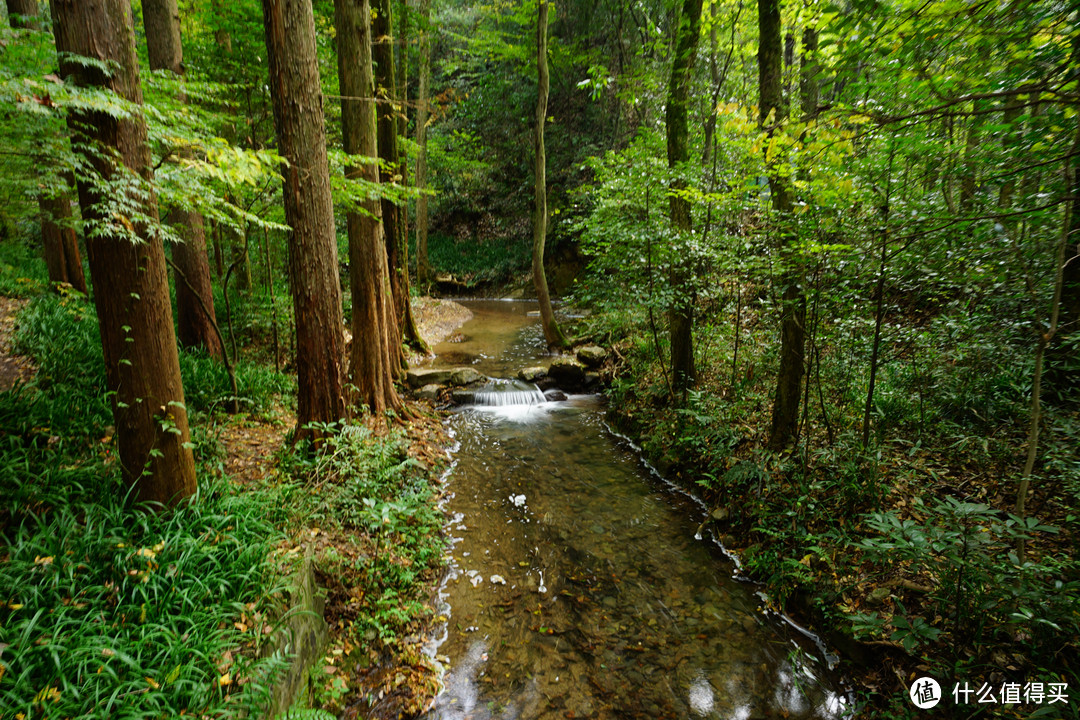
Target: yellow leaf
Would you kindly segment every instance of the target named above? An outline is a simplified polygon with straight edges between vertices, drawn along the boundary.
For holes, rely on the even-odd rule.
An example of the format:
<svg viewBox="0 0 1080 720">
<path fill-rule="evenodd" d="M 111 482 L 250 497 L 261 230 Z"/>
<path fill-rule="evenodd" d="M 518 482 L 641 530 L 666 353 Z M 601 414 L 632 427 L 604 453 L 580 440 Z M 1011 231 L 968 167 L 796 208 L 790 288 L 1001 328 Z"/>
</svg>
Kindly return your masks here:
<svg viewBox="0 0 1080 720">
<path fill-rule="evenodd" d="M 54 558 L 53 556 L 46 556 L 44 557 L 40 556 L 36 556 L 34 561 L 36 565 L 47 565 L 52 563 Z"/>
<path fill-rule="evenodd" d="M 34 702 L 37 704 L 41 704 L 48 700 L 50 700 L 55 703 L 60 699 L 60 691 L 54 687 L 50 687 L 42 690 L 36 695 Z"/>
<path fill-rule="evenodd" d="M 151 688 L 156 690 L 160 688 L 160 684 L 153 679 L 149 677 L 145 677 L 146 682 Z"/>
<path fill-rule="evenodd" d="M 802 558 L 799 562 L 809 567 L 811 564 L 811 560 L 812 554 L 808 554 Z"/>
<path fill-rule="evenodd" d="M 15 611 L 22 609 L 24 605 L 20 603 L 13 603 L 8 606 L 10 610 Z"/>
<path fill-rule="evenodd" d="M 234 625 L 241 633 L 246 632 L 249 628 L 245 623 L 241 622 L 235 622 Z"/>
<path fill-rule="evenodd" d="M 227 673 L 221 676 L 220 675 L 218 682 L 219 686 L 223 687 L 231 684 L 232 681 L 230 673 Z"/>
</svg>

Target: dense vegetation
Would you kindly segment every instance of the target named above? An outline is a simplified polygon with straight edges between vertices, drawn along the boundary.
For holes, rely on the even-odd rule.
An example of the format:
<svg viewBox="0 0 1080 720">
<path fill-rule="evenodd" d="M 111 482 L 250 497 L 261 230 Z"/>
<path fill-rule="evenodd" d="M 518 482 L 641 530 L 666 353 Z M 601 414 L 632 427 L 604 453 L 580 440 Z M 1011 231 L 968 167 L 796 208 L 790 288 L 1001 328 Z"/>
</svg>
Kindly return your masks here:
<svg viewBox="0 0 1080 720">
<path fill-rule="evenodd" d="M 256 707 L 279 658 L 239 653 L 256 616 L 269 623 L 282 570 L 271 559 L 307 534 L 342 624 L 328 658 L 347 657 L 350 672 L 325 672 L 318 700 L 339 711 L 353 688 L 346 679 L 397 651 L 417 690 L 399 689 L 401 709 L 417 712 L 433 677 L 409 641 L 441 553 L 428 471 L 414 465 L 404 435 L 370 430 L 425 417 L 397 397 L 407 346 L 419 347 L 408 304 L 411 271 L 428 291 L 531 291 L 537 26 L 547 3 L 380 2 L 316 1 L 288 5 L 301 14 L 278 32 L 277 0 L 141 2 L 109 2 L 128 23 L 89 52 L 96 19 L 76 0 L 9 0 L 0 35 L 0 164 L 0 294 L 35 298 L 20 315 L 16 349 L 38 365 L 34 380 L 1 393 L 0 699 L 21 714 L 101 712 L 226 714 Z M 571 333 L 615 350 L 606 374 L 615 419 L 660 467 L 707 498 L 715 531 L 764 585 L 773 606 L 805 618 L 851 659 L 866 712 L 892 718 L 908 711 L 905 683 L 921 671 L 945 681 L 1080 683 L 1080 572 L 1075 557 L 1080 501 L 1080 206 L 1080 13 L 1058 2 L 856 1 L 835 4 L 729 0 L 602 0 L 553 6 L 546 35 L 550 87 L 542 91 L 552 285 L 588 316 Z M 296 442 L 268 476 L 228 483 L 216 431 L 249 418 L 293 425 Z M 339 311 L 355 335 L 347 364 Z M 1024 704 L 993 711 L 1025 716 L 1047 709 Z M 344 22 L 367 42 L 343 43 Z M 212 608 L 198 599 L 215 583 Z"/>
</svg>

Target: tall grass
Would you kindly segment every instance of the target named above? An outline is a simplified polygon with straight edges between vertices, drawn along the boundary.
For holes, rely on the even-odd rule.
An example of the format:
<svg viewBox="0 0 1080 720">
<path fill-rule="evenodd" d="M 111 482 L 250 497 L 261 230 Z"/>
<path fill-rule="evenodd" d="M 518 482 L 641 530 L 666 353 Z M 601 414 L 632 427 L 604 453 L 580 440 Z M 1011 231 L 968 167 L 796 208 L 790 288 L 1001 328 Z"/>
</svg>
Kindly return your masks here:
<svg viewBox="0 0 1080 720">
<path fill-rule="evenodd" d="M 275 597 L 274 573 L 269 561 L 283 515 L 282 504 L 272 491 L 236 493 L 226 482 L 204 480 L 196 497 L 168 513 L 130 503 L 106 429 L 111 418 L 105 397 L 100 344 L 91 308 L 83 301 L 50 297 L 33 302 L 20 320 L 19 347 L 34 356 L 40 372 L 32 383 L 0 394 L 0 705 L 5 717 L 170 717 L 193 714 L 224 717 L 257 714 L 265 702 L 266 690 L 282 660 L 281 655 L 257 659 Z"/>
</svg>

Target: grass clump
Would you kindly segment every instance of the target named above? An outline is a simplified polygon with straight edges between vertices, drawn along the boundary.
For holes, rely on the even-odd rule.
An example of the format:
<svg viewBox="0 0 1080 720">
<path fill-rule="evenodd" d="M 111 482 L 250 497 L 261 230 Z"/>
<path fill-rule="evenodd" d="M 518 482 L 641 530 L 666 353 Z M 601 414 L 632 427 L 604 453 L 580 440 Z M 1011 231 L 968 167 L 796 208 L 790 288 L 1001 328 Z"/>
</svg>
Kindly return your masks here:
<svg viewBox="0 0 1080 720">
<path fill-rule="evenodd" d="M 131 503 L 121 478 L 108 428 L 111 418 L 105 398 L 101 354 L 91 308 L 81 299 L 46 297 L 32 303 L 20 321 L 19 347 L 33 356 L 40 370 L 34 381 L 0 394 L 0 707 L 14 716 L 141 718 L 182 715 L 236 716 L 258 714 L 281 655 L 258 659 L 275 594 L 271 556 L 281 504 L 271 492 L 238 493 L 225 481 L 204 479 L 195 498 L 168 512 Z"/>
<path fill-rule="evenodd" d="M 0 295 L 12 297 L 29 297 L 37 294 L 46 287 L 48 282 L 46 265 L 38 248 L 29 242 L 0 242 Z"/>
<path fill-rule="evenodd" d="M 327 665 L 332 671 L 317 678 L 317 702 L 334 711 L 354 702 L 362 702 L 367 671 L 380 665 L 396 665 L 408 681 L 394 687 L 392 700 L 406 717 L 417 714 L 437 687 L 437 675 L 420 648 L 419 638 L 433 614 L 429 592 L 442 570 L 446 542 L 442 533 L 443 517 L 435 501 L 431 470 L 408 455 L 409 440 L 401 429 L 379 434 L 365 425 L 349 424 L 325 440 L 320 452 L 313 455 L 301 447 L 282 459 L 282 470 L 295 481 L 294 517 L 304 519 L 298 535 L 315 539 L 315 562 L 320 582 L 327 590 L 327 620 L 338 629 L 332 636 Z"/>
</svg>

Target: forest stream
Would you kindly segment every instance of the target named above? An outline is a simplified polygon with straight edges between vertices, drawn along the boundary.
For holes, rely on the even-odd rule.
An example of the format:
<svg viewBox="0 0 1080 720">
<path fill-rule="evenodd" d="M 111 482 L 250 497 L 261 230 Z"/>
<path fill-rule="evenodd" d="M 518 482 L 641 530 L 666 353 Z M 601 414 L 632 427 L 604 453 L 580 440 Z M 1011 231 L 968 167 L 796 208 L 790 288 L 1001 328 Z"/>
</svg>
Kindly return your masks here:
<svg viewBox="0 0 1080 720">
<path fill-rule="evenodd" d="M 710 536 L 694 538 L 706 509 L 652 473 L 629 444 L 607 429 L 600 397 L 579 394 L 564 401 L 460 408 L 449 421 L 456 443 L 446 505 L 453 540 L 451 569 L 442 593 L 445 634 L 432 642 L 434 654 L 447 665 L 445 689 L 426 718 L 740 718 L 827 718 L 843 716 L 848 700 L 830 677 L 817 644 L 783 619 L 765 613 L 754 585 L 734 579 L 737 568 Z M 435 365 L 469 365 L 491 377 L 511 377 L 522 367 L 543 364 L 543 340 L 532 303 L 503 301 L 465 302 L 475 315 L 451 339 L 437 346 Z"/>
</svg>

